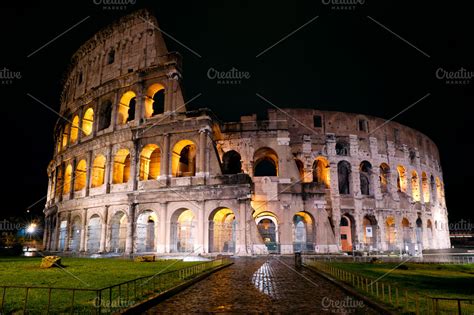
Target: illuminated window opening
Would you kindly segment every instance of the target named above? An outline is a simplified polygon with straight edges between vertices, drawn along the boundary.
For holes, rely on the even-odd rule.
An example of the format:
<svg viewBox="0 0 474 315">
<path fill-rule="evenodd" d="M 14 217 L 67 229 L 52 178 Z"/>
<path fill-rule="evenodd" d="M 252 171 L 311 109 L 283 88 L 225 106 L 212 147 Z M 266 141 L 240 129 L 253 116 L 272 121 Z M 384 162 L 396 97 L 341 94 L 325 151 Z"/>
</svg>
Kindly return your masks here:
<svg viewBox="0 0 474 315">
<path fill-rule="evenodd" d="M 92 133 L 94 116 L 94 112 L 92 108 L 88 108 L 85 112 L 83 117 L 82 126 L 82 130 L 84 135 L 87 136 L 91 134 Z"/>
<path fill-rule="evenodd" d="M 140 156 L 140 180 L 148 180 L 157 179 L 160 174 L 161 154 L 159 147 L 155 144 L 147 144 L 143 149 Z"/>
<path fill-rule="evenodd" d="M 129 179 L 130 173 L 130 154 L 128 150 L 126 149 L 120 149 L 116 154 L 114 159 L 113 180 L 113 184 L 116 184 L 127 183 Z"/>
<path fill-rule="evenodd" d="M 84 189 L 86 185 L 86 178 L 87 168 L 86 161 L 82 160 L 77 164 L 75 172 L 74 189 L 76 191 L 78 191 Z"/>
<path fill-rule="evenodd" d="M 104 184 L 105 170 L 105 166 L 106 160 L 105 156 L 101 155 L 99 155 L 94 159 L 93 164 L 91 186 L 93 188 L 102 186 Z"/>
</svg>

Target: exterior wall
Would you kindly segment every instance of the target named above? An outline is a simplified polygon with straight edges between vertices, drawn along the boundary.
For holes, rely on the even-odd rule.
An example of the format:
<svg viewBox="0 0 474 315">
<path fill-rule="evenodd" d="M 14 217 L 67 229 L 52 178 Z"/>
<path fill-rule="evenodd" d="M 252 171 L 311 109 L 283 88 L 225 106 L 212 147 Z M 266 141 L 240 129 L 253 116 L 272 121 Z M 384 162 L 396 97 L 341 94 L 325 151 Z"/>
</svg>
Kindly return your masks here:
<svg viewBox="0 0 474 315">
<path fill-rule="evenodd" d="M 155 28 L 143 21 L 142 17 L 157 23 L 146 11 L 139 11 L 100 32 L 80 48 L 73 58 L 73 62 L 61 100 L 61 112 L 70 122 L 58 122 L 53 159 L 48 167 L 49 183 L 45 212 L 45 243 L 48 250 L 70 250 L 86 252 L 141 252 L 172 253 L 184 248 L 186 252 L 201 253 L 229 251 L 240 256 L 270 252 L 289 253 L 299 250 L 322 252 L 341 252 L 341 217 L 349 218 L 350 226 L 342 229 L 344 237 L 350 237 L 353 250 L 370 251 L 402 251 L 414 254 L 422 249 L 450 247 L 442 171 L 436 146 L 428 137 L 408 127 L 379 118 L 355 114 L 304 109 L 284 109 L 287 114 L 274 110 L 268 110 L 269 121 L 257 121 L 255 116 L 242 116 L 240 122 L 220 124 L 206 109 L 187 113 L 180 87 L 180 55 L 168 53 L 162 38 Z M 159 175 L 149 181 L 141 178 L 144 148 L 151 144 L 159 148 Z M 71 119 L 77 114 L 81 123 L 85 112 L 90 107 L 95 109 L 91 135 L 87 135 L 79 128 L 77 142 L 70 143 Z M 158 83 L 164 90 L 163 112 L 153 116 L 145 114 L 151 86 Z M 114 184 L 114 163 L 123 148 L 130 153 L 128 182 Z M 122 96 L 132 90 L 136 96 L 135 118 L 122 124 L 118 117 Z M 338 166 L 342 160 L 350 164 L 349 193 L 340 194 Z M 101 154 L 105 157 L 103 184 L 93 188 L 95 158 Z M 225 157 L 232 149 L 240 155 L 241 171 L 227 174 Z M 265 159 L 278 166 L 276 176 L 256 176 L 256 168 Z M 110 126 L 100 131 L 101 105 L 106 100 L 111 101 Z M 85 186 L 75 191 L 76 170 L 80 160 L 86 160 Z M 313 180 L 315 161 L 321 159 L 327 164 L 322 171 L 329 176 L 324 183 Z M 373 167 L 367 174 L 368 194 L 363 194 L 360 165 L 364 160 Z M 402 192 L 397 189 L 399 165 L 406 169 L 406 189 Z M 382 163 L 388 165 L 387 186 L 381 185 L 379 168 Z M 175 170 L 181 163 L 196 164 L 193 172 L 181 174 Z M 113 47 L 115 54 L 115 62 L 105 65 L 102 61 Z M 363 218 L 372 227 L 373 243 L 363 236 L 369 232 Z M 422 174 L 426 174 L 429 195 L 423 192 Z M 182 143 L 191 144 L 188 155 L 184 156 Z M 418 189 L 412 182 L 412 171 L 418 174 Z M 178 221 L 185 210 L 191 221 Z M 138 57 L 130 48 L 142 52 Z M 76 81 L 82 72 L 82 84 Z M 66 175 L 69 164 L 72 176 Z M 223 215 L 226 221 L 216 221 Z M 394 228 L 387 225 L 392 219 Z M 98 59 L 100 66 L 93 66 Z"/>
</svg>

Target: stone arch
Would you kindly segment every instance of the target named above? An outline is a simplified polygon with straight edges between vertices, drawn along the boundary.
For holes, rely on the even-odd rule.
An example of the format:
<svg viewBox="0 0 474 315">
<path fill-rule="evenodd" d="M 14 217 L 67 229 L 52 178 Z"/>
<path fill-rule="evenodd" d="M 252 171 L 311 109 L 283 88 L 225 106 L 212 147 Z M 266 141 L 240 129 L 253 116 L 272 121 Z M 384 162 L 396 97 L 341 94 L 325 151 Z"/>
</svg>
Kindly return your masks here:
<svg viewBox="0 0 474 315">
<path fill-rule="evenodd" d="M 142 150 L 140 156 L 140 180 L 148 180 L 157 179 L 160 174 L 161 158 L 161 151 L 158 145 L 154 144 L 147 144 Z"/>
<path fill-rule="evenodd" d="M 325 188 L 329 188 L 330 186 L 330 167 L 329 163 L 327 159 L 323 157 L 317 157 L 313 163 L 312 169 L 313 177 L 313 182 L 315 182 L 325 187 Z"/>
<path fill-rule="evenodd" d="M 341 218 L 339 224 L 340 229 L 341 247 L 342 251 L 349 252 L 353 250 L 354 239 L 355 235 L 355 222 L 354 218 L 350 214 L 346 213 L 341 216 Z"/>
<path fill-rule="evenodd" d="M 337 166 L 338 170 L 338 181 L 339 193 L 342 194 L 350 194 L 351 192 L 351 184 L 350 186 L 351 178 L 351 167 L 350 163 L 344 160 L 339 162 Z"/>
<path fill-rule="evenodd" d="M 363 242 L 367 250 L 371 251 L 372 250 L 376 249 L 377 245 L 377 239 L 378 225 L 375 216 L 371 215 L 364 215 L 362 224 L 363 230 Z"/>
<path fill-rule="evenodd" d="M 405 251 L 409 251 L 410 250 L 410 246 L 412 242 L 411 235 L 411 228 L 410 223 L 408 219 L 404 217 L 401 222 L 402 232 L 403 238 L 403 246 Z"/>
<path fill-rule="evenodd" d="M 299 159 L 295 159 L 294 161 L 295 161 L 298 171 L 299 177 L 299 181 L 304 182 L 304 177 L 305 179 L 304 172 L 304 166 L 303 162 Z"/>
<path fill-rule="evenodd" d="M 314 251 L 315 235 L 315 224 L 313 216 L 307 212 L 301 211 L 296 213 L 293 217 L 292 223 L 293 231 L 293 252 L 301 252 Z"/>
<path fill-rule="evenodd" d="M 94 115 L 94 111 L 92 107 L 90 107 L 84 112 L 82 122 L 82 131 L 85 136 L 89 136 L 92 133 L 93 129 Z"/>
<path fill-rule="evenodd" d="M 72 175 L 73 170 L 71 164 L 68 164 L 66 168 L 65 169 L 64 181 L 63 190 L 63 194 L 65 195 L 69 193 L 70 193 L 71 189 Z"/>
<path fill-rule="evenodd" d="M 59 251 L 63 251 L 66 250 L 67 244 L 66 243 L 68 235 L 68 222 L 65 218 L 61 218 L 59 221 L 59 232 L 58 249 Z"/>
<path fill-rule="evenodd" d="M 171 217 L 171 223 L 170 252 L 193 252 L 195 249 L 197 237 L 197 217 L 194 212 L 195 211 L 185 208 L 181 208 L 174 211 Z"/>
<path fill-rule="evenodd" d="M 431 248 L 432 248 L 433 244 L 433 229 L 432 222 L 429 218 L 427 221 L 427 233 L 428 247 Z"/>
<path fill-rule="evenodd" d="M 151 210 L 144 210 L 137 216 L 136 225 L 136 248 L 137 252 L 155 252 L 156 250 L 157 239 L 158 231 L 158 218 L 155 212 Z"/>
<path fill-rule="evenodd" d="M 419 216 L 416 221 L 416 243 L 417 243 L 419 248 L 417 249 L 420 251 L 422 250 L 423 238 L 423 223 L 421 218 Z"/>
<path fill-rule="evenodd" d="M 411 176 L 411 186 L 412 196 L 413 200 L 419 202 L 421 197 L 420 194 L 420 188 L 418 175 L 416 171 L 414 170 L 413 169 Z"/>
<path fill-rule="evenodd" d="M 399 192 L 403 192 L 406 193 L 407 189 L 407 177 L 405 167 L 401 165 L 398 165 L 397 168 L 398 175 L 397 182 L 397 188 Z"/>
<path fill-rule="evenodd" d="M 397 236 L 396 229 L 395 220 L 392 216 L 388 216 L 385 222 L 385 237 L 387 245 L 387 249 L 388 251 L 392 251 L 396 250 L 397 246 Z"/>
<path fill-rule="evenodd" d="M 335 150 L 336 148 L 336 154 L 340 156 L 348 156 L 350 151 L 349 150 L 349 145 L 347 142 L 347 141 L 342 140 L 338 140 L 336 143 Z"/>
<path fill-rule="evenodd" d="M 114 159 L 113 170 L 113 184 L 127 183 L 130 177 L 131 157 L 130 153 L 128 149 L 120 149 L 115 155 Z"/>
<path fill-rule="evenodd" d="M 100 104 L 98 112 L 98 130 L 100 131 L 105 129 L 109 127 L 111 123 L 112 109 L 112 102 L 109 100 L 105 100 Z"/>
<path fill-rule="evenodd" d="M 197 146 L 193 141 L 189 140 L 180 140 L 174 145 L 172 153 L 172 176 L 176 177 L 180 177 L 195 176 L 196 170 L 196 160 Z"/>
<path fill-rule="evenodd" d="M 77 163 L 75 172 L 74 189 L 75 191 L 79 191 L 85 188 L 86 184 L 87 174 L 87 164 L 85 159 L 82 159 Z"/>
<path fill-rule="evenodd" d="M 145 118 L 149 118 L 156 115 L 164 113 L 165 107 L 165 88 L 162 84 L 158 83 L 154 83 L 147 88 L 146 96 L 145 101 Z"/>
<path fill-rule="evenodd" d="M 127 230 L 128 218 L 125 212 L 121 210 L 117 210 L 111 217 L 110 222 L 110 233 L 109 235 L 110 239 L 109 248 L 109 252 L 117 253 L 121 253 L 125 251 L 126 246 Z"/>
<path fill-rule="evenodd" d="M 70 137 L 70 143 L 76 143 L 78 139 L 79 129 L 79 116 L 77 115 L 75 115 L 72 121 Z"/>
<path fill-rule="evenodd" d="M 222 160 L 223 164 L 223 174 L 237 174 L 242 173 L 242 169 L 241 156 L 237 151 L 233 150 L 229 150 L 223 154 Z"/>
<path fill-rule="evenodd" d="M 210 214 L 208 219 L 209 221 L 209 252 L 228 252 L 232 253 L 235 252 L 236 236 L 237 227 L 237 223 L 234 212 L 230 208 L 220 207 L 213 210 Z"/>
<path fill-rule="evenodd" d="M 95 158 L 93 162 L 92 174 L 91 183 L 91 187 L 94 188 L 102 186 L 104 183 L 106 160 L 105 156 L 101 154 L 100 154 L 95 157 Z"/>
<path fill-rule="evenodd" d="M 372 171 L 372 166 L 370 162 L 366 161 L 362 161 L 359 166 L 360 187 L 361 193 L 363 195 L 371 195 L 372 189 L 371 181 Z"/>
<path fill-rule="evenodd" d="M 384 193 L 388 193 L 388 188 L 390 181 L 390 167 L 385 163 L 381 163 L 379 169 L 380 169 L 380 173 L 379 177 L 381 193 L 384 194 Z"/>
<path fill-rule="evenodd" d="M 68 123 L 67 122 L 64 126 L 62 133 L 62 146 L 63 150 L 68 144 L 70 131 L 70 124 Z"/>
<path fill-rule="evenodd" d="M 255 151 L 253 159 L 254 165 L 254 176 L 278 176 L 279 172 L 279 165 L 278 156 L 276 152 L 272 149 L 268 147 L 264 147 Z"/>
<path fill-rule="evenodd" d="M 430 186 L 428 177 L 426 173 L 426 172 L 423 171 L 422 174 L 422 189 L 423 199 L 424 203 L 429 203 L 430 201 Z"/>
<path fill-rule="evenodd" d="M 436 193 L 437 199 L 441 204 L 442 198 L 442 184 L 439 178 L 440 177 L 436 177 L 435 181 L 436 185 Z"/>
<path fill-rule="evenodd" d="M 278 224 L 278 220 L 276 215 L 271 212 L 266 211 L 258 214 L 255 218 L 255 223 L 256 221 L 258 231 L 263 240 L 263 241 L 267 248 L 271 252 L 279 252 L 279 241 Z"/>
<path fill-rule="evenodd" d="M 87 230 L 87 251 L 91 253 L 95 253 L 100 251 L 100 247 L 102 223 L 101 217 L 97 214 L 93 214 L 89 219 L 88 221 Z"/>
<path fill-rule="evenodd" d="M 69 239 L 70 240 L 69 249 L 71 251 L 75 252 L 79 252 L 80 250 L 81 241 L 82 229 L 82 220 L 80 215 L 75 215 L 71 221 L 71 235 Z"/>
<path fill-rule="evenodd" d="M 123 93 L 121 97 L 118 105 L 117 116 L 117 124 L 121 125 L 126 123 L 135 119 L 136 97 L 136 96 L 135 92 L 131 91 L 126 91 L 128 92 Z"/>
</svg>

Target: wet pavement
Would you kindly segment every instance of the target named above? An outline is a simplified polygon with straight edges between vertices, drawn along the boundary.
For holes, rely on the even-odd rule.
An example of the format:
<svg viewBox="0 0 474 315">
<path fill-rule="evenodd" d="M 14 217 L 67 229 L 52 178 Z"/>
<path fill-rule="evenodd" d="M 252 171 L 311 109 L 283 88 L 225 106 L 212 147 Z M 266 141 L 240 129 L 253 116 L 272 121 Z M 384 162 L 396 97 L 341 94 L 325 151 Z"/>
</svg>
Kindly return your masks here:
<svg viewBox="0 0 474 315">
<path fill-rule="evenodd" d="M 293 257 L 269 256 L 254 258 L 236 258 L 233 265 L 215 273 L 171 298 L 149 309 L 145 314 L 157 314 L 166 313 L 181 314 L 204 313 L 285 313 L 304 314 L 378 314 L 374 310 L 370 309 L 361 301 L 346 294 L 340 289 L 311 271 L 303 269 L 299 270 L 294 269 Z"/>
</svg>

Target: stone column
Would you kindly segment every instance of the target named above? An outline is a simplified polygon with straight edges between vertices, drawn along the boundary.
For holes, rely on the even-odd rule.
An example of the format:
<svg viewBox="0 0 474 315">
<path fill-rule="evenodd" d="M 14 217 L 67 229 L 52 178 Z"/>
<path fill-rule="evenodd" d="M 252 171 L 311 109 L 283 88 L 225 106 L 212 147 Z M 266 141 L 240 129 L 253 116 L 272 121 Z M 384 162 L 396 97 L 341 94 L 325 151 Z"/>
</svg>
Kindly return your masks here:
<svg viewBox="0 0 474 315">
<path fill-rule="evenodd" d="M 205 235 L 205 224 L 208 220 L 205 220 L 205 201 L 203 201 L 199 204 L 202 206 L 198 209 L 197 220 L 197 224 L 198 224 L 196 233 L 197 235 L 197 243 L 194 244 L 194 247 L 195 253 L 201 253 L 205 252 L 205 239 L 204 241 Z"/>
<path fill-rule="evenodd" d="M 135 224 L 135 214 L 136 204 L 134 203 L 130 203 L 129 208 L 129 215 L 128 217 L 129 219 L 127 223 L 127 237 L 126 241 L 125 252 L 126 254 L 130 254 L 134 253 L 133 243 L 135 231 L 134 232 Z"/>
<path fill-rule="evenodd" d="M 139 145 L 138 140 L 134 140 L 134 151 L 132 156 L 131 157 L 130 178 L 132 181 L 132 189 L 133 191 L 137 190 L 138 186 L 139 176 L 139 166 L 140 168 L 139 161 Z"/>
<path fill-rule="evenodd" d="M 58 250 L 59 244 L 60 226 L 60 221 L 59 210 L 56 214 L 56 224 L 55 229 L 53 233 L 55 233 L 55 239 L 54 237 L 55 243 L 56 244 L 52 244 L 52 249 L 56 251 Z"/>
<path fill-rule="evenodd" d="M 169 173 L 170 155 L 170 135 L 167 133 L 163 135 L 163 146 L 161 154 L 160 175 L 157 179 L 165 183 L 166 184 L 167 181 L 170 175 Z"/>
<path fill-rule="evenodd" d="M 87 230 L 86 232 L 87 226 L 87 209 L 84 209 L 83 211 L 82 220 L 81 224 L 82 224 L 81 232 L 80 251 L 83 252 L 87 250 L 86 242 Z"/>
<path fill-rule="evenodd" d="M 199 155 L 198 159 L 199 165 L 196 175 L 197 176 L 205 176 L 206 172 L 206 156 L 205 151 L 206 153 L 207 139 L 207 129 L 202 127 L 199 131 Z"/>
<path fill-rule="evenodd" d="M 69 250 L 69 247 L 71 238 L 72 230 L 71 217 L 71 213 L 70 210 L 67 214 L 67 231 L 65 243 L 64 250 Z"/>
<path fill-rule="evenodd" d="M 161 206 L 159 218 L 159 227 L 160 225 L 159 231 L 157 249 L 157 253 L 164 253 L 168 252 L 166 236 L 169 232 L 168 228 L 169 224 L 167 224 L 167 204 L 168 203 L 164 202 L 160 204 Z"/>
<path fill-rule="evenodd" d="M 92 159 L 93 159 L 92 151 L 89 151 L 88 154 L 87 162 L 86 177 L 86 188 L 85 195 L 86 197 L 89 196 L 90 188 L 91 184 L 91 180 L 93 163 Z"/>
<path fill-rule="evenodd" d="M 72 199 L 74 198 L 75 186 L 76 168 L 77 164 L 77 160 L 75 159 L 73 159 L 72 164 L 72 170 L 70 186 L 70 190 L 69 195 L 70 193 L 70 199 Z"/>
<path fill-rule="evenodd" d="M 236 242 L 235 253 L 238 255 L 246 255 L 248 254 L 247 250 L 246 229 L 247 214 L 246 213 L 246 206 L 249 201 L 249 199 L 245 197 L 238 199 L 238 203 L 239 207 L 238 212 L 238 216 L 239 221 L 237 223 L 237 229 Z"/>
<path fill-rule="evenodd" d="M 114 163 L 112 153 L 112 146 L 108 146 L 107 148 L 106 157 L 106 164 L 105 175 L 106 193 L 109 193 L 113 180 L 112 176 Z"/>
<path fill-rule="evenodd" d="M 105 212 L 104 210 L 103 216 L 100 243 L 100 247 L 99 252 L 103 253 L 104 251 L 105 253 L 106 245 L 106 240 L 108 229 L 108 211 L 109 205 L 106 205 L 105 208 Z"/>
</svg>

